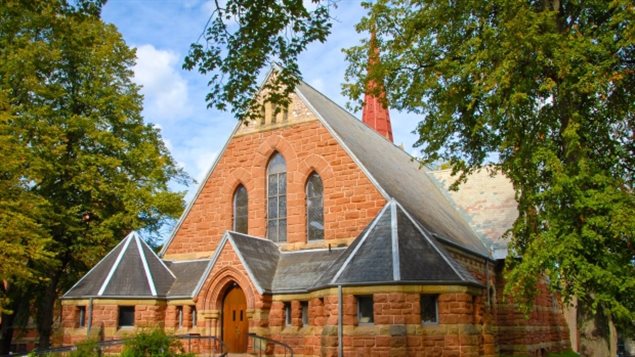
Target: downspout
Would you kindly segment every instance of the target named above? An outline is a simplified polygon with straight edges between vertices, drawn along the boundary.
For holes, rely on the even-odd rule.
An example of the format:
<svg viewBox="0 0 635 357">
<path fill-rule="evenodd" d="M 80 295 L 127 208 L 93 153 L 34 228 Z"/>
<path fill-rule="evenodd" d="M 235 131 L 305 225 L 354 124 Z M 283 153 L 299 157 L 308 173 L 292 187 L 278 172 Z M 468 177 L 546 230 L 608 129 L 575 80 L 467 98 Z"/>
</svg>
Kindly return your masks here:
<svg viewBox="0 0 635 357">
<path fill-rule="evenodd" d="M 92 325 L 93 309 L 93 299 L 91 296 L 89 299 L 88 313 L 87 330 L 87 336 L 90 336 L 91 329 Z"/>
<path fill-rule="evenodd" d="M 343 304 L 342 285 L 338 285 L 338 357 L 343 357 Z"/>
<path fill-rule="evenodd" d="M 485 268 L 486 284 L 486 288 L 487 304 L 490 309 L 492 308 L 492 304 L 490 290 L 491 289 L 490 282 L 489 266 L 489 262 L 486 258 L 485 261 Z"/>
</svg>

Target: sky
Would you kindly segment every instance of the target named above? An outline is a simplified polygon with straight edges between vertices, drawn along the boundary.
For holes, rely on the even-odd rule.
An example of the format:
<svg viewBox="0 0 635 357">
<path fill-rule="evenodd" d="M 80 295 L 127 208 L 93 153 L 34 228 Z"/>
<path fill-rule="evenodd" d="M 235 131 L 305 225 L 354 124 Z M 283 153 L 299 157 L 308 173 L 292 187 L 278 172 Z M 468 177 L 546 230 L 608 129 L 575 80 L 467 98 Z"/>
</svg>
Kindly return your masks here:
<svg viewBox="0 0 635 357">
<path fill-rule="evenodd" d="M 175 187 L 179 190 L 187 190 L 186 200 L 190 201 L 237 123 L 231 113 L 208 109 L 205 100 L 208 78 L 195 71 L 190 72 L 181 68 L 190 44 L 198 39 L 214 7 L 214 1 L 198 0 L 108 0 L 101 14 L 105 22 L 114 24 L 122 34 L 128 45 L 137 50 L 137 63 L 134 69 L 134 81 L 142 87 L 141 91 L 144 96 L 144 119 L 159 127 L 166 145 L 175 159 L 196 182 L 187 188 Z M 342 49 L 356 45 L 367 33 L 358 34 L 354 28 L 365 12 L 357 0 L 340 0 L 332 14 L 335 19 L 331 34 L 324 44 L 312 44 L 300 58 L 299 63 L 304 80 L 343 107 L 348 100 L 340 94 L 346 65 Z M 412 146 L 417 136 L 411 133 L 418 123 L 415 117 L 401 114 L 393 110 L 391 116 L 395 144 L 403 144 L 407 152 L 416 153 Z"/>
</svg>

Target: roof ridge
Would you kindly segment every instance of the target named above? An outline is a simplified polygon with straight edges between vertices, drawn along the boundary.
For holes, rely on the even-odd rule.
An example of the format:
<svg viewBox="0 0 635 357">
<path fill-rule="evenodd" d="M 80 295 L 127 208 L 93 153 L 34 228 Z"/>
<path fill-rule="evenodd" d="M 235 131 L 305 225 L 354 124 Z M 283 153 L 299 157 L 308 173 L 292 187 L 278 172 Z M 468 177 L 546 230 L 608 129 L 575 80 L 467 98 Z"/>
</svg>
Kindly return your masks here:
<svg viewBox="0 0 635 357">
<path fill-rule="evenodd" d="M 433 248 L 446 262 L 460 279 L 464 281 L 470 281 L 462 275 L 451 261 L 450 262 L 451 257 L 448 257 L 446 252 L 437 246 L 438 242 L 430 237 L 428 232 L 421 227 L 417 221 L 399 202 L 395 200 L 396 204 L 419 231 L 424 238 L 428 241 Z"/>
<path fill-rule="evenodd" d="M 72 291 L 85 279 L 98 268 L 103 261 L 104 261 L 120 247 L 125 242 L 126 238 L 124 238 L 114 247 L 98 262 L 71 287 L 62 297 L 63 298 Z"/>
<path fill-rule="evenodd" d="M 315 92 L 319 94 L 323 98 L 332 104 L 357 122 L 371 133 L 385 140 L 386 142 L 391 144 L 405 153 L 409 156 L 413 158 L 413 157 L 403 150 L 401 150 L 400 146 L 396 144 L 392 141 L 383 136 L 371 128 L 367 125 L 361 120 L 348 111 L 347 109 L 336 102 L 329 97 L 325 95 L 320 91 L 314 87 L 303 80 L 300 80 L 299 84 L 305 85 Z M 296 86 L 296 90 L 299 90 L 299 86 Z M 303 95 L 302 97 L 306 99 Z"/>
<path fill-rule="evenodd" d="M 145 253 L 143 250 L 139 237 L 135 234 L 134 238 L 137 248 L 139 251 L 140 258 L 142 262 L 142 266 L 143 266 L 147 282 L 149 286 L 152 296 L 157 296 L 156 286 L 146 258 Z"/>
<path fill-rule="evenodd" d="M 393 197 L 389 203 L 391 211 L 391 246 L 392 250 L 393 266 L 393 279 L 396 281 L 401 281 L 400 260 L 399 239 L 398 228 L 398 224 L 396 208 L 396 201 Z"/>
<path fill-rule="evenodd" d="M 133 235 L 134 231 L 130 232 L 124 239 L 125 242 L 115 261 L 111 267 L 99 290 L 97 294 L 99 296 L 103 295 L 104 292 L 111 280 L 117 267 L 118 267 L 122 260 L 125 253 L 126 252 L 131 240 L 133 239 Z"/>
<path fill-rule="evenodd" d="M 371 223 L 359 242 L 354 248 L 350 255 L 346 259 L 342 265 L 334 275 L 330 282 L 333 285 L 348 265 L 352 259 L 357 253 L 366 240 L 373 229 L 386 211 L 390 205 L 388 202 L 376 216 Z"/>
<path fill-rule="evenodd" d="M 279 248 L 279 246 L 274 242 L 264 237 L 260 237 L 243 233 L 238 232 L 231 230 L 229 230 L 225 231 L 231 235 L 238 235 L 243 237 L 252 239 L 256 239 L 260 241 L 265 241 L 270 243 L 274 245 Z"/>
</svg>

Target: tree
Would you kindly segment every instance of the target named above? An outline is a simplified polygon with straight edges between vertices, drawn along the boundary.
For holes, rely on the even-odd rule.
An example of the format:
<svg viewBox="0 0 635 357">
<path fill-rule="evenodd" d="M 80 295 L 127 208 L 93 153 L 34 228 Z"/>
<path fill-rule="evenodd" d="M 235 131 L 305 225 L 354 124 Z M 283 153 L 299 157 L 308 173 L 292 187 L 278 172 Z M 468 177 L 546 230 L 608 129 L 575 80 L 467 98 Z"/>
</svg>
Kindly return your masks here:
<svg viewBox="0 0 635 357">
<path fill-rule="evenodd" d="M 175 180 L 186 184 L 190 180 L 176 165 L 162 141 L 158 129 L 144 122 L 141 116 L 142 100 L 138 87 L 130 81 L 136 53 L 127 46 L 114 26 L 104 24 L 98 16 L 103 0 L 70 2 L 63 0 L 8 0 L 0 3 L 0 136 L 3 146 L 0 217 L 3 228 L 1 245 L 14 247 L 16 251 L 2 251 L 1 278 L 5 282 L 1 297 L 12 300 L 14 306 L 30 307 L 37 323 L 42 349 L 49 345 L 55 300 L 132 229 L 144 229 L 152 234 L 178 216 L 183 208 L 183 194 L 170 191 L 168 185 Z M 9 319 L 3 317 L 1 354 L 5 354 L 12 335 Z M 10 274 L 3 260 L 20 262 L 18 273 Z"/>
<path fill-rule="evenodd" d="M 546 273 L 551 288 L 568 299 L 576 295 L 590 310 L 625 323 L 635 320 L 635 199 L 633 192 L 635 165 L 635 7 L 631 1 L 500 0 L 431 1 L 381 0 L 364 5 L 369 14 L 357 25 L 357 31 L 375 31 L 381 61 L 372 61 L 368 68 L 369 40 L 345 51 L 349 62 L 344 92 L 358 104 L 370 81 L 384 81 L 391 108 L 421 114 L 422 120 L 417 128 L 422 163 L 448 161 L 459 175 L 455 187 L 472 172 L 486 165 L 503 172 L 514 184 L 520 216 L 511 230 L 511 253 L 507 262 L 507 294 L 526 307 L 530 306 L 538 280 Z M 207 52 L 195 43 L 186 61 L 187 68 L 197 65 L 201 72 L 215 71 L 211 79 L 213 104 L 218 100 L 243 107 L 233 110 L 240 117 L 248 100 L 237 100 L 233 89 L 251 73 L 257 73 L 263 61 L 248 65 L 233 59 L 267 55 L 279 64 L 282 72 L 297 68 L 294 58 L 268 46 L 251 48 L 242 39 L 257 43 L 276 43 L 288 25 L 298 20 L 290 11 L 276 17 L 276 28 L 269 28 L 269 18 L 252 14 L 256 7 L 248 2 L 229 0 L 224 10 L 230 17 L 216 15 L 206 32 Z M 325 26 L 297 34 L 304 40 L 323 40 Z M 231 17 L 237 17 L 237 30 L 231 34 L 221 23 Z M 302 6 L 300 1 L 270 3 L 258 13 L 268 13 L 281 3 Z M 228 75 L 225 87 L 220 85 L 224 74 Z M 327 2 L 315 1 L 320 6 L 329 7 Z M 308 11 L 311 20 L 320 17 Z M 297 79 L 284 83 L 293 87 Z"/>
</svg>

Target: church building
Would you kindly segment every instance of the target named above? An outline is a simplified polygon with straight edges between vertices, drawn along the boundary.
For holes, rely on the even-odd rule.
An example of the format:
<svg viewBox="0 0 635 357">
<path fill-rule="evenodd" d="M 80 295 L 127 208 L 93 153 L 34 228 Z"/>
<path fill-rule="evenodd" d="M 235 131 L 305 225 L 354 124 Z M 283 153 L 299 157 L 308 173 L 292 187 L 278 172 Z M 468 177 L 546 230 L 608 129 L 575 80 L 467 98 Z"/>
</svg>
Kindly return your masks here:
<svg viewBox="0 0 635 357">
<path fill-rule="evenodd" d="M 515 202 L 509 182 L 499 175 L 470 179 L 458 193 L 449 193 L 443 184 L 448 182 L 447 172 L 431 172 L 393 142 L 389 114 L 379 98 L 367 93 L 362 122 L 308 84 L 300 82 L 291 97 L 291 104 L 280 111 L 267 102 L 261 121 L 239 122 L 161 251 L 158 255 L 133 231 L 62 297 L 62 331 L 64 344 L 75 344 L 97 329 L 105 340 L 119 338 L 145 327 L 160 326 L 170 333 L 212 335 L 222 339 L 227 352 L 245 352 L 254 348 L 250 333 L 288 344 L 296 356 L 459 356 L 540 355 L 569 348 L 569 336 L 559 299 L 549 293 L 543 283 L 532 311 L 527 317 L 501 296 L 505 283 L 501 274 L 507 245 L 501 237 L 516 217 Z"/>
</svg>

